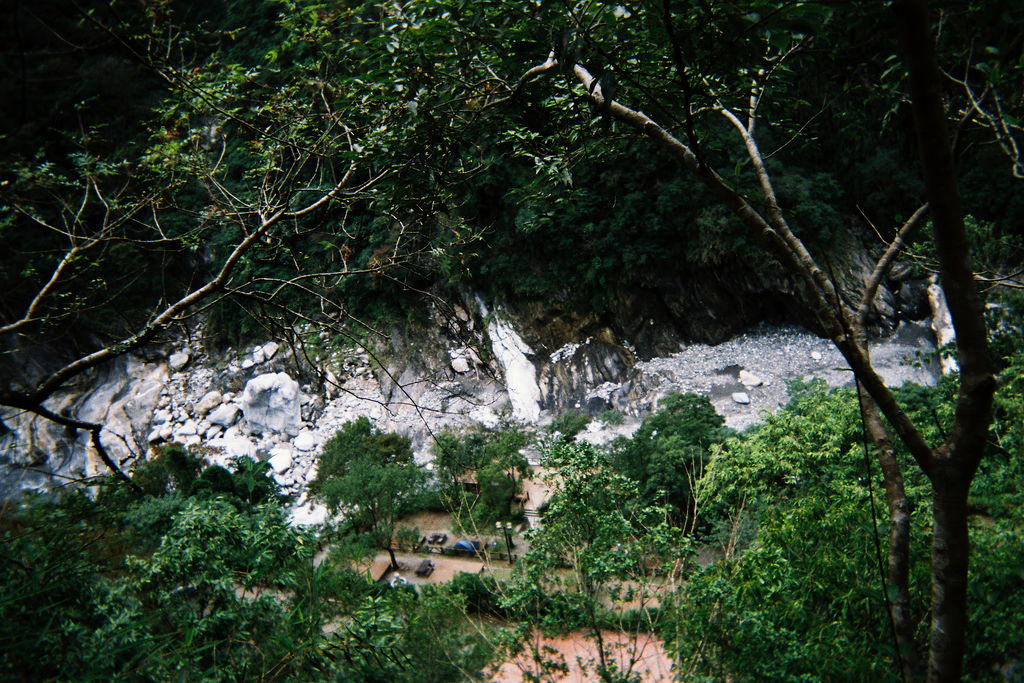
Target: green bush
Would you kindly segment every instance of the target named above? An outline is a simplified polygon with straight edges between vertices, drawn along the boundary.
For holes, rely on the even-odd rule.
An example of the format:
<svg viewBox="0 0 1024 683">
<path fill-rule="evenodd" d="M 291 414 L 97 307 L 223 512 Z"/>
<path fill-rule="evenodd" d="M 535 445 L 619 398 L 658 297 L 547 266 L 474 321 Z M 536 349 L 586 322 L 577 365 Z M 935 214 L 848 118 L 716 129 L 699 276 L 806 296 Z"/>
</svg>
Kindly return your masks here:
<svg viewBox="0 0 1024 683">
<path fill-rule="evenodd" d="M 320 493 L 329 479 L 345 476 L 353 464 L 364 458 L 383 465 L 393 464 L 398 465 L 411 464 L 413 459 L 410 441 L 396 434 L 383 432 L 378 429 L 364 416 L 347 423 L 330 439 L 324 444 L 319 461 L 317 476 L 310 484 L 310 490 L 314 493 Z"/>
<path fill-rule="evenodd" d="M 462 527 L 472 534 L 489 533 L 497 521 L 518 521 L 522 513 L 513 503 L 514 498 L 521 490 L 522 479 L 530 473 L 529 465 L 520 451 L 526 444 L 525 434 L 515 430 L 473 432 L 462 435 L 443 433 L 439 435 L 434 447 L 435 464 L 442 495 L 449 509 L 456 515 Z M 476 483 L 476 492 L 468 491 L 461 481 L 469 475 Z"/>
<path fill-rule="evenodd" d="M 568 412 L 562 414 L 557 418 L 547 427 L 547 431 L 551 434 L 557 434 L 559 438 L 567 441 L 571 441 L 590 424 L 592 418 L 588 415 L 575 412 Z"/>
<path fill-rule="evenodd" d="M 463 597 L 468 613 L 499 618 L 506 614 L 500 604 L 501 592 L 501 586 L 493 576 L 466 572 L 458 572 L 444 587 L 447 592 Z"/>
<path fill-rule="evenodd" d="M 697 395 L 672 393 L 661 400 L 657 411 L 645 419 L 631 439 L 619 439 L 614 442 L 609 457 L 613 467 L 638 483 L 644 500 L 671 505 L 677 523 L 692 527 L 697 521 L 693 497 L 693 487 L 703 474 L 704 463 L 712 446 L 725 440 L 732 431 L 723 427 L 724 420 L 715 410 L 708 399 Z"/>
</svg>

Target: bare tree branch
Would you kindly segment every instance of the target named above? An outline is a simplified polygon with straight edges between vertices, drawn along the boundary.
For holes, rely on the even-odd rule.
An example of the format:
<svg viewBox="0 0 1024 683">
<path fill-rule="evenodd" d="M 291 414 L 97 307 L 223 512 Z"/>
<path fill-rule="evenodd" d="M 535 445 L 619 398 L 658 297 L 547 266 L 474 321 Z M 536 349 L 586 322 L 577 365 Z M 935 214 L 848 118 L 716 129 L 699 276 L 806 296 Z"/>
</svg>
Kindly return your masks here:
<svg viewBox="0 0 1024 683">
<path fill-rule="evenodd" d="M 878 289 L 882 281 L 886 276 L 892 264 L 902 249 L 908 236 L 912 232 L 929 206 L 925 203 L 915 211 L 899 230 L 894 238 L 876 264 L 866 283 L 857 312 L 857 321 L 860 326 L 864 326 Z"/>
</svg>

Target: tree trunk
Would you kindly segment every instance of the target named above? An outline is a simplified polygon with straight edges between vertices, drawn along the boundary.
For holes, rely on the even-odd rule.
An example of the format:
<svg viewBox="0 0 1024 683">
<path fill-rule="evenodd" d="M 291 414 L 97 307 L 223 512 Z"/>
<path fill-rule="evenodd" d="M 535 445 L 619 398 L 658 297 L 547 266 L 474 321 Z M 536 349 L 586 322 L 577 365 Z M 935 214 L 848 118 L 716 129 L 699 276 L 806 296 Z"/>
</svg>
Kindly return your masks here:
<svg viewBox="0 0 1024 683">
<path fill-rule="evenodd" d="M 877 458 L 883 475 L 883 482 L 889 519 L 887 588 L 889 592 L 888 601 L 900 664 L 905 682 L 921 679 L 921 670 L 914 636 L 916 628 L 910 605 L 909 576 L 910 541 L 910 512 L 901 470 L 877 406 L 859 383 L 858 388 L 866 426 L 874 444 Z"/>
<path fill-rule="evenodd" d="M 942 76 L 937 62 L 926 0 L 893 0 L 892 5 L 909 74 L 908 82 L 922 171 L 932 213 L 934 238 L 941 267 L 941 277 L 957 338 L 961 380 L 954 421 L 947 443 L 934 451 L 929 474 L 933 495 L 932 605 L 928 681 L 957 681 L 961 677 L 967 625 L 967 584 L 969 557 L 967 518 L 967 497 L 971 481 L 983 454 L 988 429 L 992 419 L 992 405 L 995 383 L 988 355 L 987 334 L 982 306 L 970 266 L 970 246 L 966 233 L 942 97 Z"/>
<path fill-rule="evenodd" d="M 961 679 L 967 622 L 967 591 L 969 548 L 967 501 L 970 477 L 951 464 L 938 470 L 933 478 L 933 517 L 934 521 L 932 551 L 932 617 L 928 681 L 933 682 L 957 681 Z"/>
<path fill-rule="evenodd" d="M 399 567 L 399 565 L 393 548 L 389 543 L 386 549 L 389 554 L 392 568 L 397 570 Z"/>
</svg>

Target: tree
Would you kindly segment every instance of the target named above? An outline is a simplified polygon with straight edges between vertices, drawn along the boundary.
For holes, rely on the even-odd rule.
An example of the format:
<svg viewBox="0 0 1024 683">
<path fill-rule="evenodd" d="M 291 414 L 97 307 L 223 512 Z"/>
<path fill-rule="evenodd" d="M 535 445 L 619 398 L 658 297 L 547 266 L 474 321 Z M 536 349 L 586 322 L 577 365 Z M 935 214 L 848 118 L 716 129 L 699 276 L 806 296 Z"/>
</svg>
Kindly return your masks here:
<svg viewBox="0 0 1024 683">
<path fill-rule="evenodd" d="M 395 523 L 423 490 L 427 479 L 426 472 L 414 463 L 408 439 L 389 433 L 383 433 L 371 425 L 367 418 L 363 417 L 345 425 L 332 439 L 325 443 L 316 478 L 310 489 L 333 510 L 344 509 L 347 521 L 356 529 L 368 533 L 375 546 L 388 550 L 393 567 L 398 566 L 392 543 Z"/>
<path fill-rule="evenodd" d="M 694 493 L 695 483 L 702 477 L 704 464 L 710 447 L 726 438 L 728 431 L 723 426 L 724 420 L 715 410 L 708 399 L 694 394 L 682 394 L 672 393 L 659 402 L 659 410 L 648 417 L 630 440 L 624 440 L 613 453 L 612 462 L 624 474 L 640 484 L 645 499 L 652 503 L 662 502 L 673 507 L 673 518 L 690 533 L 694 532 L 697 522 L 697 511 Z"/>
<path fill-rule="evenodd" d="M 448 433 L 438 434 L 433 447 L 435 456 L 434 465 L 447 506 L 456 514 L 461 525 L 475 534 L 489 533 L 495 522 L 513 521 L 521 517 L 521 511 L 514 503 L 515 496 L 522 491 L 522 481 L 530 472 L 529 464 L 520 451 L 527 443 L 525 434 L 516 430 L 474 432 L 462 435 Z M 464 485 L 468 478 L 475 480 L 475 491 L 468 491 Z"/>
<path fill-rule="evenodd" d="M 415 139 L 433 124 L 409 115 L 405 97 L 373 80 L 411 58 L 408 51 L 382 48 L 397 32 L 379 19 L 381 9 L 370 3 L 330 14 L 303 3 L 244 3 L 228 1 L 207 6 L 126 7 L 102 3 L 55 8 L 40 21 L 19 3 L 5 28 L 16 37 L 23 109 L 6 117 L 25 134 L 2 149 L 8 171 L 0 184 L 0 229 L 11 248 L 2 258 L 5 289 L 0 301 L 0 339 L 8 382 L 0 391 L 0 405 L 89 432 L 95 453 L 114 474 L 129 480 L 108 452 L 116 438 L 100 425 L 54 409 L 54 398 L 78 378 L 117 357 L 166 339 L 169 330 L 204 314 L 224 332 L 267 328 L 303 350 L 296 326 L 322 326 L 343 337 L 353 334 L 344 327 L 359 299 L 344 280 L 360 275 L 377 275 L 363 291 L 405 287 L 425 260 L 444 257 L 451 220 L 436 232 L 421 229 L 428 192 L 408 201 L 407 177 L 426 176 Z M 83 61 L 82 82 L 48 92 L 30 85 Z M 47 124 L 67 134 L 44 140 L 24 108 L 45 112 Z M 132 84 L 132 117 L 116 109 L 123 87 L 110 80 L 116 74 Z M 37 350 L 45 350 L 42 364 L 28 361 Z M 366 40 L 346 40 L 353 30 Z"/>
<path fill-rule="evenodd" d="M 909 530 L 900 470 L 889 443 L 890 428 L 931 481 L 933 495 L 932 620 L 928 674 L 929 680 L 957 680 L 961 671 L 967 610 L 966 595 L 968 562 L 967 493 L 980 460 L 990 421 L 995 383 L 987 357 L 986 329 L 980 301 L 969 265 L 970 246 L 965 233 L 941 91 L 941 80 L 925 2 L 893 2 L 893 6 L 908 67 L 910 96 L 942 280 L 958 335 L 959 397 L 952 430 L 940 442 L 929 445 L 872 366 L 866 341 L 865 321 L 877 288 L 924 209 L 917 210 L 897 233 L 875 267 L 858 301 L 846 301 L 838 286 L 791 227 L 759 143 L 770 86 L 792 87 L 791 64 L 815 39 L 814 24 L 844 21 L 824 4 L 763 2 L 730 4 L 719 12 L 696 7 L 685 12 L 666 2 L 637 9 L 638 21 L 654 27 L 645 46 L 674 67 L 683 103 L 683 120 L 673 121 L 682 132 L 682 139 L 651 117 L 618 101 L 611 86 L 645 66 L 636 49 L 612 62 L 609 39 L 628 12 L 616 6 L 590 5 L 570 8 L 566 37 L 552 49 L 546 61 L 529 70 L 518 81 L 519 88 L 542 73 L 559 70 L 576 83 L 576 96 L 588 101 L 600 116 L 611 118 L 651 140 L 703 184 L 756 236 L 800 285 L 805 303 L 852 368 L 861 390 L 864 409 L 885 475 L 891 522 L 889 579 L 897 594 L 892 613 L 903 654 L 901 664 L 908 678 L 917 676 L 906 572 Z M 734 56 L 719 70 L 712 64 L 695 62 L 705 55 L 684 54 L 680 36 L 706 32 L 740 37 L 738 55 L 749 62 L 731 74 Z M 734 130 L 747 158 L 736 167 L 750 169 L 759 198 L 754 199 L 727 172 L 716 170 L 717 148 L 725 133 L 714 126 L 714 116 Z M 667 112 L 666 82 L 646 91 L 639 73 L 634 83 L 650 105 Z M 609 61 L 616 65 L 616 80 L 592 72 L 588 60 L 609 70 Z M 747 28 L 741 35 L 734 32 L 744 9 Z M 713 22 L 699 29 L 687 22 Z M 694 102 L 699 92 L 702 106 Z"/>
<path fill-rule="evenodd" d="M 668 522 L 666 509 L 646 504 L 639 495 L 636 482 L 610 469 L 604 457 L 591 445 L 556 441 L 544 457 L 549 473 L 545 480 L 553 491 L 541 527 L 528 533 L 530 549 L 518 562 L 501 604 L 513 616 L 547 634 L 583 629 L 597 646 L 598 658 L 595 673 L 602 681 L 631 681 L 640 658 L 633 651 L 623 671 L 616 665 L 610 645 L 605 642 L 605 629 L 631 634 L 634 640 L 640 630 L 651 632 L 659 625 L 659 601 L 670 593 L 688 547 L 680 531 Z M 545 664 L 541 651 L 532 654 L 543 671 Z"/>
</svg>

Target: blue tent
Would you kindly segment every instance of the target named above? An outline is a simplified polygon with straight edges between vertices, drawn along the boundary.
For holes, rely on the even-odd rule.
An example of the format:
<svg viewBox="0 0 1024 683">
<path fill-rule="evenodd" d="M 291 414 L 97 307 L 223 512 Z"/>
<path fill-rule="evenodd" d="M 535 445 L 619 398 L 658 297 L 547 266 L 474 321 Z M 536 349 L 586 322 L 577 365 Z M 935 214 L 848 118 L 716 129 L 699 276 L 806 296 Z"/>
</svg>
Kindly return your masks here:
<svg viewBox="0 0 1024 683">
<path fill-rule="evenodd" d="M 478 541 L 472 541 L 465 539 L 460 539 L 454 543 L 454 549 L 462 553 L 472 555 L 477 553 L 481 547 L 481 543 Z"/>
</svg>

